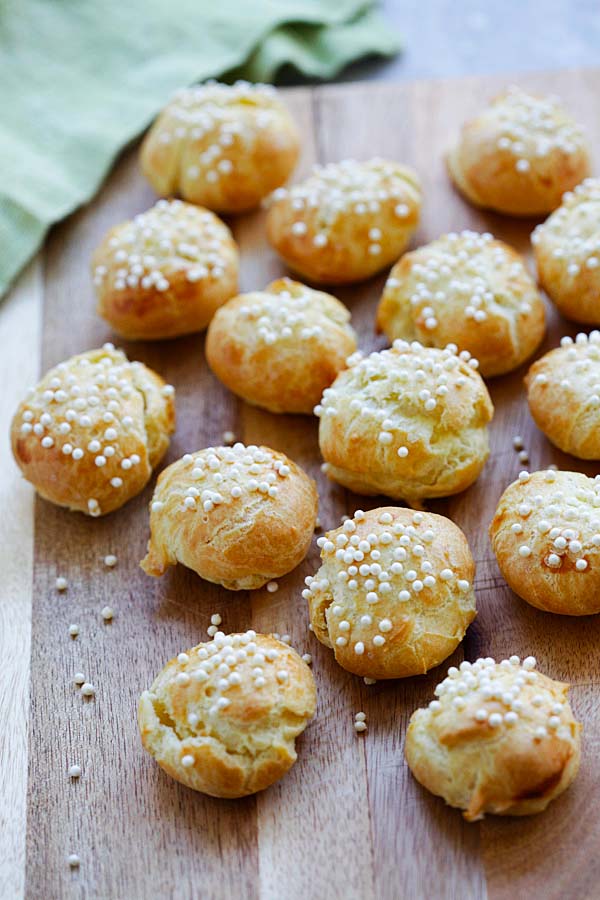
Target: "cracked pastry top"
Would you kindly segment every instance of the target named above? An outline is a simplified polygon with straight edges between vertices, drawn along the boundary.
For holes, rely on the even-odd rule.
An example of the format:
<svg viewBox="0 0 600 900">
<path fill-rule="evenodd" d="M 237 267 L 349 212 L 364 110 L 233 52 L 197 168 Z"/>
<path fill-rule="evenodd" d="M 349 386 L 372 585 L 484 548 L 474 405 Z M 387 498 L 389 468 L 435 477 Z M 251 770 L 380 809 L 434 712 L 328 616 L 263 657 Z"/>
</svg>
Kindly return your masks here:
<svg viewBox="0 0 600 900">
<path fill-rule="evenodd" d="M 318 498 L 314 481 L 297 465 L 285 455 L 267 447 L 247 446 L 239 442 L 232 447 L 212 447 L 186 454 L 163 471 L 157 482 L 150 508 L 150 536 L 147 555 L 141 563 L 143 570 L 151 576 L 162 576 L 169 567 L 180 563 L 190 568 L 203 578 L 232 590 L 256 589 L 293 569 L 304 559 L 313 536 L 318 508 Z"/>
<path fill-rule="evenodd" d="M 311 281 L 327 284 L 344 284 L 366 279 L 395 261 L 407 245 L 418 225 L 421 203 L 421 188 L 418 176 L 412 169 L 397 163 L 377 158 L 362 162 L 350 159 L 313 168 L 312 174 L 304 181 L 289 188 L 279 188 L 265 201 L 269 208 L 266 225 L 269 241 L 288 266 Z"/>
<path fill-rule="evenodd" d="M 288 110 L 273 86 L 239 81 L 232 85 L 211 82 L 182 89 L 177 92 L 152 125 L 141 147 L 140 160 L 142 171 L 156 192 L 162 197 L 177 196 L 221 213 L 238 213 L 257 207 L 263 198 L 285 182 L 295 167 L 300 149 L 300 140 L 298 130 Z"/>
<path fill-rule="evenodd" d="M 442 516 L 396 507 L 384 507 L 365 512 L 359 510 L 339 528 L 318 539 L 323 564 L 315 575 L 307 577 L 303 596 L 308 602 L 312 630 L 319 641 L 333 650 L 337 662 L 350 672 L 367 678 L 388 679 L 423 674 L 443 661 L 455 650 L 476 614 L 473 584 L 475 566 L 465 535 L 453 522 Z"/>
<path fill-rule="evenodd" d="M 459 353 L 453 344 L 443 349 L 423 347 L 420 343 L 396 340 L 391 349 L 364 356 L 357 354 L 348 360 L 349 367 L 340 373 L 314 412 L 320 417 L 319 444 L 325 462 L 324 471 L 333 480 L 360 494 L 382 494 L 420 506 L 423 499 L 446 496 L 462 491 L 477 479 L 489 454 L 487 426 L 493 415 L 493 406 L 486 387 L 477 370 L 478 363 L 466 350 Z"/>
<path fill-rule="evenodd" d="M 142 490 L 167 450 L 175 424 L 174 389 L 155 372 L 139 362 L 132 362 L 111 344 L 105 344 L 102 349 L 91 350 L 68 359 L 49 371 L 20 404 L 12 420 L 11 439 L 14 457 L 25 478 L 32 483 L 41 496 L 59 505 L 95 516 L 106 514 L 118 508 Z"/>
<path fill-rule="evenodd" d="M 219 307 L 238 291 L 238 251 L 230 231 L 224 223 L 210 211 L 176 200 L 159 200 L 154 207 L 110 229 L 94 253 L 92 261 L 92 275 L 98 301 L 97 312 L 121 335 L 129 339 L 154 340 L 168 338 L 203 330 Z"/>
<path fill-rule="evenodd" d="M 590 151 L 582 129 L 563 108 L 559 99 L 553 96 L 543 97 L 531 95 L 516 86 L 511 86 L 496 98 L 477 116 L 465 124 L 456 145 L 446 157 L 449 174 L 458 189 L 471 204 L 515 216 L 535 216 L 550 213 L 559 206 L 564 193 L 572 189 L 590 174 Z"/>
<path fill-rule="evenodd" d="M 241 634 L 216 633 L 213 640 L 199 645 L 171 660 L 158 675 L 150 689 L 141 695 L 138 708 L 138 722 L 143 746 L 169 775 L 190 788 L 216 797 L 237 798 L 265 789 L 283 776 L 296 761 L 295 738 L 304 731 L 316 708 L 316 691 L 313 676 L 308 666 L 292 648 L 271 636 L 248 631 Z"/>
<path fill-rule="evenodd" d="M 461 809 L 468 822 L 480 820 L 487 814 L 522 816 L 541 812 L 573 782 L 579 767 L 581 748 L 581 725 L 575 721 L 567 696 L 569 685 L 553 680 L 537 671 L 535 657 L 520 658 L 515 655 L 498 663 L 492 658 L 481 658 L 472 663 L 466 661 L 448 670 L 448 675 L 435 689 L 436 698 L 412 715 L 406 737 L 405 756 L 414 777 L 428 790 L 444 799 L 448 805 Z"/>
</svg>

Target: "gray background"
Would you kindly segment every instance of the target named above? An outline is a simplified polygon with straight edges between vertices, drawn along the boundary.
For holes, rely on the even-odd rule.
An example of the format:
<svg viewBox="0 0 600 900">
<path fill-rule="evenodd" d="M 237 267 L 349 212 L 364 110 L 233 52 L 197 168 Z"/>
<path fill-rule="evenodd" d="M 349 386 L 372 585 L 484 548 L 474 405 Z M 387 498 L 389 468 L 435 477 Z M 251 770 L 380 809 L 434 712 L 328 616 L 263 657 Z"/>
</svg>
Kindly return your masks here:
<svg viewBox="0 0 600 900">
<path fill-rule="evenodd" d="M 368 60 L 349 67 L 337 80 L 344 81 L 380 79 L 393 81 L 430 78 L 596 65 L 600 64 L 600 0 L 502 0 L 382 0 L 380 6 L 388 22 L 400 35 L 404 51 L 391 61 Z"/>
</svg>

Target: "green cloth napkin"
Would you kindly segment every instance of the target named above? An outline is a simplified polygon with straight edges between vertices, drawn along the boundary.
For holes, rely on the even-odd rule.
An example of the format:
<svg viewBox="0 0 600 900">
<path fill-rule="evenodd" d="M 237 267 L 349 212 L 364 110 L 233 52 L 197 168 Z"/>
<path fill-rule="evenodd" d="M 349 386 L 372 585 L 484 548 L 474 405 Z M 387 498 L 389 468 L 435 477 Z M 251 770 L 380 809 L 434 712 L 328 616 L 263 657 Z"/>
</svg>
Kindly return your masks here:
<svg viewBox="0 0 600 900">
<path fill-rule="evenodd" d="M 94 195 L 119 150 L 144 129 L 177 88 L 210 77 L 229 75 L 256 81 L 272 81 L 281 67 L 288 63 L 307 76 L 329 79 L 350 62 L 367 54 L 392 55 L 399 50 L 397 39 L 386 27 L 375 7 L 375 0 L 10 0 L 0 7 L 0 296 L 40 245 L 49 226 Z"/>
</svg>

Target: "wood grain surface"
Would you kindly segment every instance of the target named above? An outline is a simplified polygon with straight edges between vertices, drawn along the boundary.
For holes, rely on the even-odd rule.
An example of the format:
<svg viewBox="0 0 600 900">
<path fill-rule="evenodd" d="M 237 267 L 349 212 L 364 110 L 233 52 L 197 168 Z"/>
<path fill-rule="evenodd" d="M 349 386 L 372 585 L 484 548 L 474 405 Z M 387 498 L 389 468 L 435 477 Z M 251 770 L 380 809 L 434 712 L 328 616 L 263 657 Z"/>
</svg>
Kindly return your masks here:
<svg viewBox="0 0 600 900">
<path fill-rule="evenodd" d="M 180 567 L 155 581 L 138 568 L 147 541 L 147 506 L 152 488 L 109 517 L 95 520 L 35 500 L 34 520 L 2 550 L 10 571 L 20 573 L 12 586 L 13 604 L 0 607 L 3 659 L 20 658 L 14 689 L 5 683 L 0 698 L 10 714 L 3 740 L 16 761 L 9 795 L 2 794 L 2 824 L 10 828 L 14 862 L 1 863 L 3 897 L 21 896 L 24 778 L 18 729 L 29 719 L 25 887 L 27 900 L 198 898 L 394 900 L 598 897 L 600 826 L 600 650 L 600 618 L 570 619 L 537 612 L 514 596 L 501 579 L 487 539 L 487 526 L 502 490 L 523 468 L 512 446 L 513 435 L 523 435 L 532 470 L 553 463 L 595 474 L 597 465 L 582 465 L 553 449 L 530 421 L 519 371 L 489 383 L 497 413 L 491 427 L 492 454 L 478 483 L 464 494 L 430 507 L 451 517 L 466 531 L 477 563 L 478 618 L 448 665 L 483 655 L 535 654 L 542 672 L 572 682 L 572 706 L 584 725 L 583 765 L 575 785 L 542 815 L 526 819 L 491 818 L 473 825 L 415 784 L 403 760 L 403 738 L 412 711 L 428 702 L 443 670 L 418 678 L 369 686 L 342 670 L 309 632 L 301 582 L 319 565 L 316 544 L 298 570 L 280 580 L 279 592 L 228 593 Z M 137 697 L 169 658 L 204 639 L 213 612 L 221 613 L 225 631 L 253 628 L 290 634 L 294 647 L 312 654 L 319 695 L 317 716 L 298 743 L 299 761 L 285 779 L 260 795 L 239 801 L 221 801 L 198 795 L 169 779 L 141 749 L 135 718 Z M 600 141 L 600 71 L 576 71 L 528 76 L 394 85 L 361 84 L 289 90 L 286 97 L 302 128 L 303 156 L 297 179 L 314 163 L 382 155 L 414 165 L 424 182 L 424 209 L 416 245 L 449 230 L 488 230 L 527 254 L 533 221 L 517 221 L 473 210 L 450 188 L 442 159 L 461 122 L 510 80 L 544 92 L 557 92 L 587 128 L 594 148 Z M 166 461 L 221 440 L 226 429 L 245 442 L 260 442 L 285 452 L 318 479 L 323 527 L 335 527 L 343 514 L 381 505 L 381 498 L 360 498 L 327 481 L 320 471 L 316 419 L 274 415 L 253 409 L 227 392 L 206 369 L 202 335 L 156 344 L 118 342 L 130 356 L 151 365 L 177 387 L 178 428 Z M 22 350 L 30 378 L 65 358 L 114 337 L 96 316 L 88 265 L 91 252 L 108 227 L 150 206 L 155 199 L 140 175 L 134 150 L 123 157 L 95 202 L 53 231 L 43 255 L 43 318 L 40 356 L 35 341 Z M 262 211 L 231 222 L 242 253 L 242 289 L 258 289 L 284 270 L 265 241 Z M 383 276 L 337 292 L 350 308 L 362 350 L 384 346 L 373 334 L 374 310 L 384 282 Z M 11 522 L 32 500 L 12 463 L 3 482 L 4 507 Z M 547 349 L 576 330 L 550 310 Z M 72 681 L 78 670 L 97 686 L 96 697 L 86 702 Z M 359 709 L 367 713 L 369 729 L 363 737 L 354 734 L 353 717 Z M 113 623 L 104 625 L 99 612 L 107 602 L 117 610 Z M 66 771 L 74 761 L 82 765 L 83 777 L 71 782 Z M 19 702 L 30 666 L 30 706 Z M 71 852 L 81 856 L 80 869 L 70 870 L 64 858 Z M 109 570 L 102 563 L 106 553 L 118 555 L 118 567 Z M 68 591 L 56 592 L 56 575 L 68 577 Z M 17 340 L 17 324 L 12 322 L 4 341 Z M 76 641 L 68 636 L 71 622 L 81 627 Z M 19 333 L 27 335 L 26 312 L 21 312 Z M 11 373 L 2 365 L 6 391 Z"/>
</svg>

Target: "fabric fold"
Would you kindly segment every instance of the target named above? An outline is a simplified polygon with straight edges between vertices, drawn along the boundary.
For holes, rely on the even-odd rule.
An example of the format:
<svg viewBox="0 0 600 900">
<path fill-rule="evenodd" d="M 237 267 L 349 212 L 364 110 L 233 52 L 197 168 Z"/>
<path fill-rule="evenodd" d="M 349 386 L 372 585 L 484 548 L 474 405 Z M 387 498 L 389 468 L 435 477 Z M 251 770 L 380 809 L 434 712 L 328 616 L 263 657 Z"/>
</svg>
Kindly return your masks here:
<svg viewBox="0 0 600 900">
<path fill-rule="evenodd" d="M 0 296 L 39 247 L 48 228 L 94 195 L 120 150 L 142 131 L 177 88 L 211 77 L 244 78 L 254 81 L 273 81 L 285 65 L 309 77 L 331 78 L 350 62 L 367 55 L 391 56 L 399 50 L 397 38 L 386 28 L 373 0 L 253 0 L 252 4 L 239 0 L 172 0 L 130 0 L 122 4 L 100 0 L 63 0 L 54 4 L 43 0 L 14 0 L 0 11 L 0 110 Z"/>
</svg>

